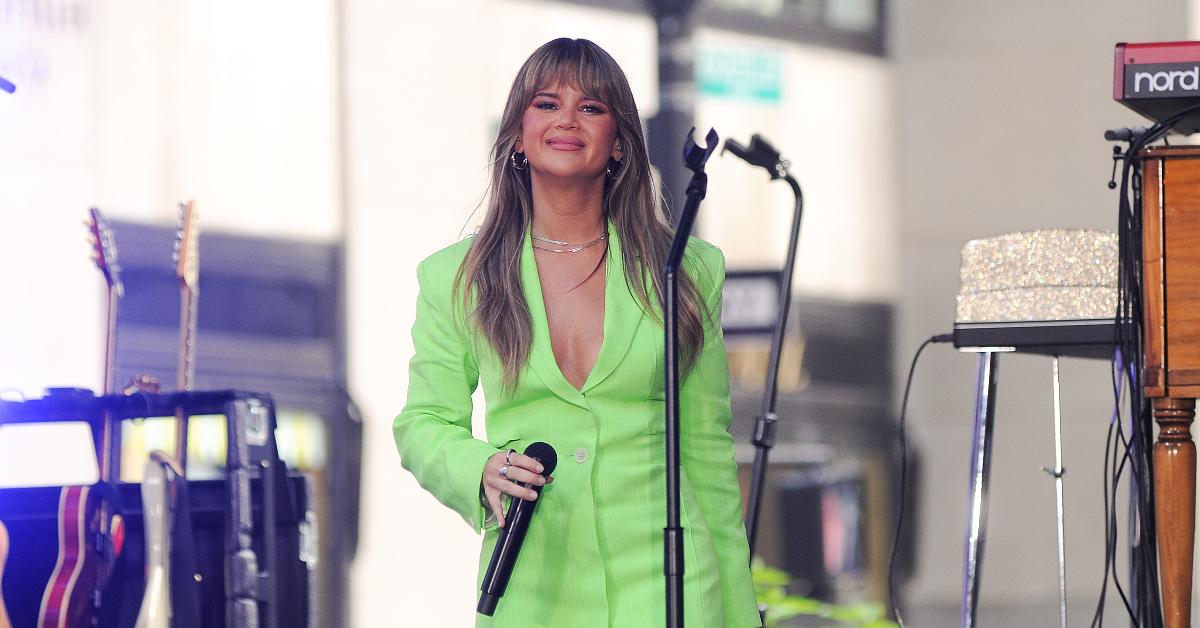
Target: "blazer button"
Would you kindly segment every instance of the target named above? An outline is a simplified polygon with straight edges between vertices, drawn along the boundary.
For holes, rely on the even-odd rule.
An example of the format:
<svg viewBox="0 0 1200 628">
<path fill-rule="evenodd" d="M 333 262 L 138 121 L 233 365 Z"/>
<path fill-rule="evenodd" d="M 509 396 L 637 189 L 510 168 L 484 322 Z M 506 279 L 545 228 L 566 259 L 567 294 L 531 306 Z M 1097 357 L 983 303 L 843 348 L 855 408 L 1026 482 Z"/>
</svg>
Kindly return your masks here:
<svg viewBox="0 0 1200 628">
<path fill-rule="evenodd" d="M 580 447 L 574 451 L 574 460 L 579 463 L 582 463 L 586 461 L 588 457 L 588 451 L 584 448 Z"/>
</svg>

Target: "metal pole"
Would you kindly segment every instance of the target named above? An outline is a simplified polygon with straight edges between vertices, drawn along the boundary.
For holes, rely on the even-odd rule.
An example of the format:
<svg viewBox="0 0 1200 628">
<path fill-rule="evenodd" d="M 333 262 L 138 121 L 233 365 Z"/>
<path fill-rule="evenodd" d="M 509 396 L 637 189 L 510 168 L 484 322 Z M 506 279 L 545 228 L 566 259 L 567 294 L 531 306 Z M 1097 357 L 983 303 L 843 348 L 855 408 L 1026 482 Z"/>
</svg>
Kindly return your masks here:
<svg viewBox="0 0 1200 628">
<path fill-rule="evenodd" d="M 658 39 L 659 108 L 658 113 L 647 121 L 650 159 L 657 171 L 664 202 L 664 210 L 678 226 L 679 210 L 685 199 L 670 197 L 672 191 L 685 189 L 691 173 L 678 161 L 678 137 L 685 136 L 695 123 L 695 87 L 692 36 L 694 28 L 694 10 L 698 0 L 647 0 L 646 4 L 655 20 Z"/>
<path fill-rule="evenodd" d="M 961 623 L 963 628 L 974 627 L 980 587 L 983 553 L 985 542 L 992 439 L 991 435 L 994 422 L 997 353 L 993 351 L 984 351 L 979 354 L 979 369 L 972 455 L 970 465 L 970 481 L 968 503 L 968 521 L 964 544 L 964 566 Z"/>
<path fill-rule="evenodd" d="M 784 180 L 793 191 L 795 203 L 788 247 L 779 288 L 777 314 L 773 331 L 761 411 L 756 420 L 753 439 L 756 450 L 746 510 L 746 527 L 750 557 L 754 556 L 761 498 L 764 489 L 769 452 L 774 445 L 778 418 L 775 412 L 777 397 L 779 367 L 791 302 L 791 288 L 804 202 L 801 187 L 788 171 L 789 162 L 782 158 L 779 152 L 758 134 L 753 134 L 748 147 L 732 139 L 726 141 L 722 154 L 727 150 L 748 163 L 766 169 L 772 180 Z"/>
<path fill-rule="evenodd" d="M 664 529 L 664 566 L 666 593 L 666 627 L 671 628 L 681 628 L 684 624 L 684 540 L 680 512 L 680 482 L 679 385 L 680 381 L 677 330 L 677 273 L 675 264 L 669 264 L 666 269 L 664 309 L 666 359 L 664 374 L 667 387 L 665 403 L 666 421 L 665 427 L 666 451 L 666 470 L 667 524 Z"/>
<path fill-rule="evenodd" d="M 684 147 L 683 162 L 693 173 L 685 194 L 686 201 L 680 212 L 679 223 L 668 254 L 664 269 L 664 335 L 665 443 L 667 506 L 667 524 L 664 529 L 664 570 L 666 589 L 666 625 L 670 628 L 682 628 L 684 624 L 684 532 L 681 522 L 680 495 L 681 482 L 680 469 L 680 414 L 679 393 L 681 380 L 677 325 L 677 270 L 681 267 L 688 238 L 697 212 L 707 190 L 707 176 L 703 167 L 720 140 L 714 129 L 709 129 L 704 147 L 695 146 L 690 129 Z"/>
<path fill-rule="evenodd" d="M 788 173 L 784 178 L 793 191 L 795 198 L 794 211 L 787 256 L 783 269 L 778 302 L 779 315 L 774 329 L 762 404 L 762 412 L 757 419 L 753 440 L 756 450 L 750 486 L 750 494 L 747 502 L 746 523 L 750 556 L 754 556 L 762 496 L 764 488 L 769 452 L 774 445 L 778 418 L 775 412 L 777 399 L 779 366 L 791 302 L 791 288 L 803 207 L 803 196 L 797 181 Z"/>
<path fill-rule="evenodd" d="M 1066 569 L 1063 477 L 1066 472 L 1062 465 L 1061 401 L 1059 357 L 1055 355 L 1052 360 L 1054 421 L 1055 467 L 1051 469 L 1044 469 L 1054 477 L 1055 482 L 1057 517 L 1057 527 L 1060 609 L 1060 628 L 1067 628 Z"/>
</svg>

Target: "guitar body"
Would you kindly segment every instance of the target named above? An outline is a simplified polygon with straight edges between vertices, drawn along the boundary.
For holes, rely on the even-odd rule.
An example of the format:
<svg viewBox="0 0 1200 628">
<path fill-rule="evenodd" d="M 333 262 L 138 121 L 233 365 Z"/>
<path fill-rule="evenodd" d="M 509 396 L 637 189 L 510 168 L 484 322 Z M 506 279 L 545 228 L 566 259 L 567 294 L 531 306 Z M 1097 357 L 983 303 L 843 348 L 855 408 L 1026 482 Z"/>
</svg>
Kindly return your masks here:
<svg viewBox="0 0 1200 628">
<path fill-rule="evenodd" d="M 170 546 L 168 532 L 171 526 L 168 491 L 169 473 L 163 464 L 152 458 L 146 463 L 144 477 L 141 489 L 145 522 L 146 558 L 147 570 L 144 596 L 134 628 L 170 628 L 172 611 L 171 607 L 169 573 Z"/>
<path fill-rule="evenodd" d="M 0 521 L 0 628 L 12 628 L 11 620 L 8 615 L 3 597 L 3 573 L 8 554 L 9 538 L 6 526 Z"/>
<path fill-rule="evenodd" d="M 93 592 L 98 590 L 102 577 L 103 550 L 95 545 L 99 536 L 100 514 L 95 491 L 89 486 L 67 486 L 62 489 L 59 510 L 59 556 L 44 593 L 38 619 L 38 628 L 83 628 L 94 625 L 98 601 Z"/>
</svg>

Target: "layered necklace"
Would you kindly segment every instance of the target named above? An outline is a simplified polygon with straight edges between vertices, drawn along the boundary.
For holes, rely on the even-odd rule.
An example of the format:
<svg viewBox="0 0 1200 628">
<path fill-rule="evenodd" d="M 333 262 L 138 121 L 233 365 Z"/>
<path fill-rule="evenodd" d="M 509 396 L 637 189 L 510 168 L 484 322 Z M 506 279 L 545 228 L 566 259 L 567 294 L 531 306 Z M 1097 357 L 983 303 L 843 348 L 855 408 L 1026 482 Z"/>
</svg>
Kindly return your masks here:
<svg viewBox="0 0 1200 628">
<path fill-rule="evenodd" d="M 600 236 L 592 240 L 579 244 L 547 238 L 531 234 L 533 248 L 555 253 L 576 253 L 605 241 L 606 235 L 602 233 Z M 539 241 L 556 247 L 546 246 L 538 246 Z"/>
</svg>

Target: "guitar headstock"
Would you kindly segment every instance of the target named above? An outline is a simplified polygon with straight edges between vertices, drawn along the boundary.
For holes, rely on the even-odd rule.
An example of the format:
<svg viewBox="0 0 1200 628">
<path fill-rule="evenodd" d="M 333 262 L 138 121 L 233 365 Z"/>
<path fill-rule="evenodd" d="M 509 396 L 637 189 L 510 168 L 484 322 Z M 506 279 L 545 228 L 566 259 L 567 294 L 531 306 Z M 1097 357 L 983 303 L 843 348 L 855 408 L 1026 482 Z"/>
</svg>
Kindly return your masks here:
<svg viewBox="0 0 1200 628">
<path fill-rule="evenodd" d="M 92 257 L 98 269 L 102 272 L 109 287 L 119 295 L 124 291 L 120 278 L 120 267 L 118 262 L 116 245 L 111 229 L 98 208 L 90 208 L 87 224 L 89 231 L 89 239 L 93 248 Z"/>
<path fill-rule="evenodd" d="M 188 201 L 179 204 L 179 213 L 178 226 L 174 249 L 174 257 L 176 268 L 176 274 L 182 285 L 193 290 L 198 289 L 199 255 L 199 231 L 198 212 L 193 201 Z"/>
</svg>

